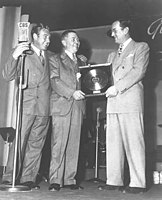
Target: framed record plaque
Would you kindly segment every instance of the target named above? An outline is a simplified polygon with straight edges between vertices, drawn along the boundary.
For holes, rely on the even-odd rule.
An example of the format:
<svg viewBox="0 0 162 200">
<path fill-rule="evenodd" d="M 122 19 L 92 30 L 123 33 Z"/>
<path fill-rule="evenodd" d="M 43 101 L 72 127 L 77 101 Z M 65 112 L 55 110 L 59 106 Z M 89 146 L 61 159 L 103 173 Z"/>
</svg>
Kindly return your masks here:
<svg viewBox="0 0 162 200">
<path fill-rule="evenodd" d="M 82 90 L 86 95 L 84 96 L 89 97 L 105 95 L 105 92 L 110 85 L 111 85 L 110 76 L 111 64 L 107 63 L 105 65 L 105 63 L 103 64 L 90 65 L 84 66 L 80 66 L 81 80 L 81 86 Z"/>
</svg>

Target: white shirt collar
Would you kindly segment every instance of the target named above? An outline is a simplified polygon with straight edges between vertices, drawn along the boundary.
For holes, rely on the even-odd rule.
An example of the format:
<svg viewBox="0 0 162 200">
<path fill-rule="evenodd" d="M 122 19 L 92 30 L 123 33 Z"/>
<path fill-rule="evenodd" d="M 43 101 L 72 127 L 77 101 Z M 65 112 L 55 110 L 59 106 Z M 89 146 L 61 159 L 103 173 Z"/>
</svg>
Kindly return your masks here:
<svg viewBox="0 0 162 200">
<path fill-rule="evenodd" d="M 73 61 L 73 53 L 69 52 L 71 51 L 65 50 L 65 52 Z"/>
<path fill-rule="evenodd" d="M 40 51 L 42 51 L 42 54 L 44 58 L 44 51 L 39 49 L 40 48 L 38 48 L 32 43 L 31 42 L 31 46 L 37 55 L 40 56 Z"/>
<path fill-rule="evenodd" d="M 128 44 L 132 41 L 132 38 L 130 38 L 126 40 L 122 45 L 122 49 L 124 50 Z"/>
</svg>

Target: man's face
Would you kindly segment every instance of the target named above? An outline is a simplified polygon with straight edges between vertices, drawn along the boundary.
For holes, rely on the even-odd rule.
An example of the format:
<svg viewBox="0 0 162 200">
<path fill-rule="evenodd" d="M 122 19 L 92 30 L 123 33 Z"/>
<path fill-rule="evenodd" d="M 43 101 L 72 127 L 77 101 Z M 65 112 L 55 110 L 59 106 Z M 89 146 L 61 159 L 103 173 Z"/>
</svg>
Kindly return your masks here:
<svg viewBox="0 0 162 200">
<path fill-rule="evenodd" d="M 34 44 L 41 50 L 47 50 L 48 47 L 50 43 L 50 37 L 51 37 L 50 33 L 48 29 L 42 29 L 39 33 L 34 41 Z"/>
<path fill-rule="evenodd" d="M 69 33 L 68 34 L 64 39 L 62 42 L 64 46 L 65 49 L 72 53 L 76 53 L 78 51 L 80 44 L 79 38 L 76 33 L 71 32 Z"/>
<path fill-rule="evenodd" d="M 124 42 L 125 40 L 125 29 L 121 27 L 119 21 L 117 21 L 113 23 L 112 26 L 112 30 L 111 28 L 112 34 L 111 33 L 112 37 L 114 37 L 116 43 L 120 44 Z"/>
</svg>

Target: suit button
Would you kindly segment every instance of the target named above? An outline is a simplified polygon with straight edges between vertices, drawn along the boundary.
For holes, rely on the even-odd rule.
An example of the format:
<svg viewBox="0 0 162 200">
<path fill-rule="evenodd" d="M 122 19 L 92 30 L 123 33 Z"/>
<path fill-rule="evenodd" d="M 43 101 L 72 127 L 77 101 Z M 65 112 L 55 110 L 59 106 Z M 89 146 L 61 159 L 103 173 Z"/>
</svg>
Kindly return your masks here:
<svg viewBox="0 0 162 200">
<path fill-rule="evenodd" d="M 39 98 L 37 95 L 37 100 Z"/>
<path fill-rule="evenodd" d="M 124 69 L 124 66 L 122 66 L 122 69 Z"/>
</svg>

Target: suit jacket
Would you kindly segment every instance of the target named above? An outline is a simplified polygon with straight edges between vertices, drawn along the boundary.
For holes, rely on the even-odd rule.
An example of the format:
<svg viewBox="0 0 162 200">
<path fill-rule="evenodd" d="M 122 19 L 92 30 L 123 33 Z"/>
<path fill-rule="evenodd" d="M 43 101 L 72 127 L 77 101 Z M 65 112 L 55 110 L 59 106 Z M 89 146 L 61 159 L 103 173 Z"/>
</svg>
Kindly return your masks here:
<svg viewBox="0 0 162 200">
<path fill-rule="evenodd" d="M 50 61 L 50 66 L 51 74 L 50 76 L 51 80 L 52 92 L 50 104 L 51 110 L 51 114 L 54 115 L 65 115 L 69 113 L 72 107 L 74 102 L 75 102 L 80 110 L 84 115 L 85 111 L 85 101 L 83 100 L 75 101 L 72 95 L 75 91 L 81 89 L 81 86 L 80 79 L 77 79 L 77 73 L 79 73 L 79 69 L 78 66 L 86 65 L 77 57 L 77 63 L 74 63 L 74 61 L 70 59 L 70 57 L 64 52 L 63 52 L 59 55 L 55 55 L 51 56 Z"/>
<path fill-rule="evenodd" d="M 49 66 L 49 62 L 48 58 L 50 54 L 50 52 L 45 52 L 45 65 L 43 66 L 37 54 L 33 51 L 33 55 L 26 55 L 24 59 L 24 78 L 27 83 L 27 87 L 23 90 L 22 96 L 23 102 L 23 113 L 26 114 L 44 116 L 49 116 L 49 99 L 51 90 L 50 83 Z M 8 81 L 15 79 L 17 79 L 20 74 L 21 58 L 20 56 L 18 60 L 16 60 L 12 57 L 13 50 L 3 70 L 3 74 L 4 78 Z"/>
<path fill-rule="evenodd" d="M 108 57 L 107 62 L 113 63 L 112 64 L 112 74 L 113 84 L 117 89 L 119 91 L 118 95 L 114 97 L 108 98 L 107 105 L 107 113 L 122 113 L 139 112 L 143 112 L 143 95 L 143 87 L 142 80 L 145 74 L 149 60 L 149 48 L 147 44 L 143 42 L 136 42 L 132 40 L 126 47 L 120 56 L 119 56 L 117 52 L 112 52 Z"/>
</svg>

